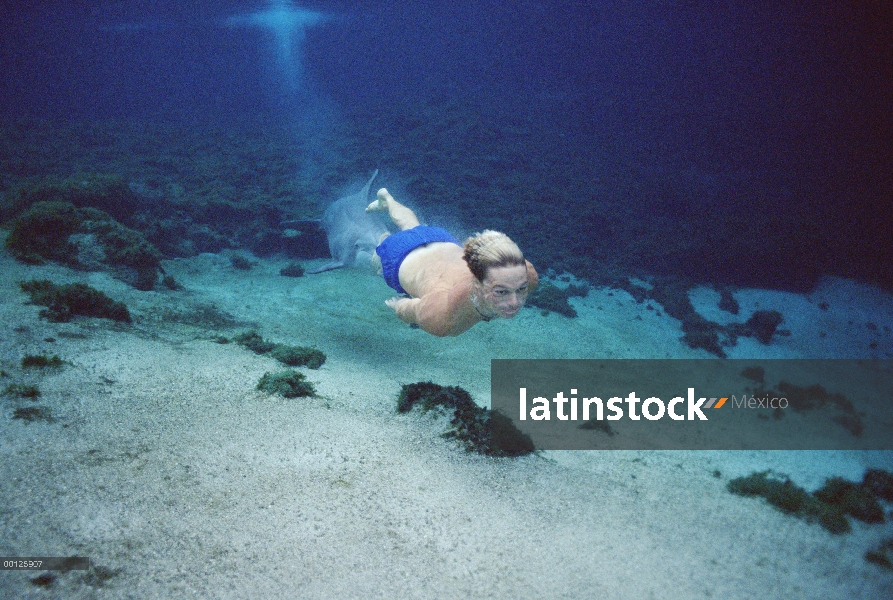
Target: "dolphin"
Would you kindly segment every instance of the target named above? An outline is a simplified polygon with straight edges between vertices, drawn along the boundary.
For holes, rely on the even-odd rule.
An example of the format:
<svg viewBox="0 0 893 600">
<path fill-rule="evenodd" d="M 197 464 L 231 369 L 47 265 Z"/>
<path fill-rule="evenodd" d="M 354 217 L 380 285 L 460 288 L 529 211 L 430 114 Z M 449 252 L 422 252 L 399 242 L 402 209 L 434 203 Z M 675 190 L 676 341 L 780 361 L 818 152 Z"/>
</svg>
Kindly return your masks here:
<svg viewBox="0 0 893 600">
<path fill-rule="evenodd" d="M 330 251 L 333 261 L 322 266 L 306 271 L 310 275 L 339 268 L 353 266 L 360 251 L 373 253 L 382 236 L 388 231 L 379 215 L 365 212 L 372 183 L 378 173 L 376 169 L 365 186 L 357 193 L 338 199 L 327 208 L 320 223 L 326 234 Z"/>
</svg>

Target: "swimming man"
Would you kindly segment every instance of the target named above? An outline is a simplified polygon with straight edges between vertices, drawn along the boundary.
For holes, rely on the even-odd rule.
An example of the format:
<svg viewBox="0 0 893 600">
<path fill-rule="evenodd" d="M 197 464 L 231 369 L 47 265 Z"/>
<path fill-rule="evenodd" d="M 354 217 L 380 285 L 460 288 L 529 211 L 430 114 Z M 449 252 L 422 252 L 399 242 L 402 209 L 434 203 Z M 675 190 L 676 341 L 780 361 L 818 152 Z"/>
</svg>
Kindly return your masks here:
<svg viewBox="0 0 893 600">
<path fill-rule="evenodd" d="M 386 283 L 395 290 L 412 298 L 392 297 L 385 302 L 403 322 L 417 325 L 427 332 L 437 336 L 456 336 L 466 331 L 480 321 L 489 321 L 496 317 L 511 318 L 519 311 L 538 283 L 538 276 L 532 264 L 526 260 L 517 245 L 505 234 L 487 230 L 471 237 L 462 245 L 446 230 L 436 227 L 421 226 L 413 211 L 397 202 L 383 187 L 366 211 L 387 211 L 399 231 L 391 235 L 385 234 L 376 249 Z"/>
</svg>

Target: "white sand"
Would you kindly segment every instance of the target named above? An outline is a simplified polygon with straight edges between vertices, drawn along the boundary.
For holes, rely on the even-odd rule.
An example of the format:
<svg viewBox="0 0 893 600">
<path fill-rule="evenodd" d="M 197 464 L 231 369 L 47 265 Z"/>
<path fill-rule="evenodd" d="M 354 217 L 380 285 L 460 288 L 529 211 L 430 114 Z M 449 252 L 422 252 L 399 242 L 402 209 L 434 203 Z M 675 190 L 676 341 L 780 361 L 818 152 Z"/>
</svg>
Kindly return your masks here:
<svg viewBox="0 0 893 600">
<path fill-rule="evenodd" d="M 762 501 L 738 498 L 724 489 L 729 477 L 772 467 L 807 485 L 820 484 L 821 473 L 859 477 L 866 464 L 891 466 L 891 453 L 573 452 L 550 452 L 518 459 L 491 459 L 467 453 L 439 436 L 444 424 L 435 418 L 394 413 L 400 384 L 424 380 L 463 387 L 482 403 L 489 398 L 489 358 L 708 357 L 681 345 L 679 323 L 636 302 L 623 291 L 598 290 L 573 302 L 582 316 L 575 320 L 526 308 L 514 321 L 481 324 L 457 339 L 438 339 L 399 323 L 383 304 L 389 289 L 373 275 L 349 269 L 293 279 L 278 276 L 282 262 L 264 261 L 250 273 L 232 269 L 226 256 L 205 255 L 164 264 L 187 291 L 139 293 L 101 274 L 76 273 L 57 266 L 27 267 L 0 255 L 0 362 L 10 381 L 38 383 L 43 395 L 38 402 L 3 398 L 0 555 L 86 555 L 111 575 L 102 585 L 83 572 L 60 573 L 48 591 L 28 582 L 37 572 L 0 572 L 0 597 L 69 598 L 283 597 L 558 598 L 893 598 L 893 575 L 863 561 L 864 552 L 892 533 L 890 526 L 854 526 L 854 533 L 839 537 L 772 509 Z M 280 365 L 237 346 L 209 341 L 218 330 L 171 322 L 170 314 L 212 302 L 272 341 L 320 347 L 329 357 L 322 369 L 306 371 L 319 397 L 287 400 L 254 390 L 262 374 Z M 39 318 L 16 282 L 45 276 L 58 282 L 84 281 L 129 304 L 136 321 L 132 327 L 87 318 L 56 325 Z M 847 324 L 861 309 L 852 289 L 871 295 L 871 317 L 879 327 L 893 322 L 891 298 L 846 282 L 827 282 L 823 289 L 835 311 L 822 311 L 828 332 L 817 355 L 864 356 L 868 344 Z M 811 304 L 801 297 L 746 291 L 738 295 L 744 311 L 797 302 L 806 307 L 791 315 L 792 335 L 768 347 L 781 356 L 809 356 L 818 336 L 803 313 Z M 18 366 L 24 354 L 55 353 L 72 364 L 52 373 L 25 372 Z M 11 418 L 15 406 L 49 406 L 56 421 L 27 423 Z M 893 354 L 893 337 L 880 328 L 876 352 Z M 702 311 L 710 311 L 709 293 L 694 292 Z"/>
</svg>

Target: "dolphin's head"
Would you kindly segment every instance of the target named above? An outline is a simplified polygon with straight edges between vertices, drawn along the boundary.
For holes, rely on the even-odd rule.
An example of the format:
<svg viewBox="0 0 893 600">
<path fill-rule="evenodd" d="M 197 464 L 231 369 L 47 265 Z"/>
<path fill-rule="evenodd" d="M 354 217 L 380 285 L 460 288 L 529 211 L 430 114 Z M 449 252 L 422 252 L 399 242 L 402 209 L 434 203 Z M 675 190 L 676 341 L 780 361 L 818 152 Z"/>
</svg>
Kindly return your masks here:
<svg viewBox="0 0 893 600">
<path fill-rule="evenodd" d="M 379 236 L 372 232 L 367 232 L 356 240 L 355 247 L 360 251 L 373 252 L 378 245 L 380 236 Z"/>
</svg>

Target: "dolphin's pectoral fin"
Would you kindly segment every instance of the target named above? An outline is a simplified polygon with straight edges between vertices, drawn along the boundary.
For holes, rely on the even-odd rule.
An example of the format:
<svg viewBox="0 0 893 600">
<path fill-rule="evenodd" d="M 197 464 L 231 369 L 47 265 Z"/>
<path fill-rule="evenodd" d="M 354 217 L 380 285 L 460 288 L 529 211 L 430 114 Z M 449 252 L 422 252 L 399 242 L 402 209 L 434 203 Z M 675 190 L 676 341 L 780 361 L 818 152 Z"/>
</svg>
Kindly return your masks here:
<svg viewBox="0 0 893 600">
<path fill-rule="evenodd" d="M 317 268 L 306 270 L 305 273 L 310 274 L 316 274 L 348 266 L 342 261 L 334 261 Z"/>
</svg>

